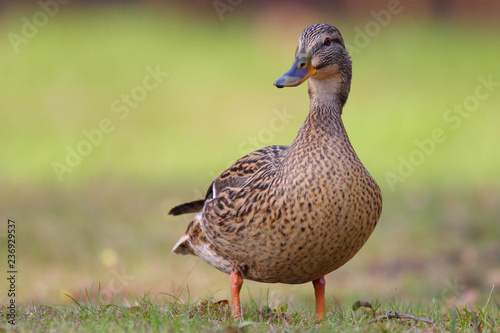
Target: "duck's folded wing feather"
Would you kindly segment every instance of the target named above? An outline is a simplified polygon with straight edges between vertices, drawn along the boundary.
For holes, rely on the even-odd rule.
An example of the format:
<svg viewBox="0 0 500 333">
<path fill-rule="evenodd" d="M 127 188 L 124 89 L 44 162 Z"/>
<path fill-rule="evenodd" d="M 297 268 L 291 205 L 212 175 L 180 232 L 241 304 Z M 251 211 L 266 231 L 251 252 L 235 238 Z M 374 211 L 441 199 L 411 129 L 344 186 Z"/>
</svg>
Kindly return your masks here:
<svg viewBox="0 0 500 333">
<path fill-rule="evenodd" d="M 171 209 L 169 215 L 178 215 L 198 212 L 203 208 L 205 201 L 216 197 L 219 192 L 228 187 L 235 188 L 242 188 L 248 180 L 258 171 L 264 167 L 277 163 L 280 156 L 284 151 L 288 150 L 289 146 L 281 146 L 275 145 L 262 148 L 247 155 L 239 159 L 234 163 L 212 182 L 206 194 L 205 199 L 182 204 Z"/>
</svg>

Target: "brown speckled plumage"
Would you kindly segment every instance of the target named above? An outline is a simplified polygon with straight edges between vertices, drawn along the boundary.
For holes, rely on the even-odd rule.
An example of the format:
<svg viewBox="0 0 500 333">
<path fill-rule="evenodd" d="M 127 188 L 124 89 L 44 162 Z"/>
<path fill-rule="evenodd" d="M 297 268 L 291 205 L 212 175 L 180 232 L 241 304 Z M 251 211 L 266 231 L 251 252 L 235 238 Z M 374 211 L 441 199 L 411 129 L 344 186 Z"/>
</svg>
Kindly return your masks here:
<svg viewBox="0 0 500 333">
<path fill-rule="evenodd" d="M 243 278 L 262 282 L 298 284 L 316 280 L 340 267 L 354 256 L 370 236 L 381 214 L 382 200 L 380 189 L 363 165 L 352 147 L 342 122 L 341 113 L 349 92 L 351 77 L 351 62 L 338 29 L 329 25 L 322 24 L 309 27 L 302 33 L 296 53 L 298 59 L 290 71 L 275 83 L 278 87 L 298 85 L 297 79 L 291 75 L 301 75 L 301 79 L 309 78 L 310 111 L 291 146 L 271 146 L 260 149 L 241 158 L 219 176 L 208 190 L 205 200 L 178 206 L 171 211 L 175 215 L 186 212 L 200 211 L 189 225 L 187 232 L 174 248 L 173 253 L 197 255 L 213 266 L 229 274 L 233 272 L 240 274 Z M 309 64 L 308 76 L 299 71 L 305 68 L 298 57 L 304 55 Z"/>
</svg>

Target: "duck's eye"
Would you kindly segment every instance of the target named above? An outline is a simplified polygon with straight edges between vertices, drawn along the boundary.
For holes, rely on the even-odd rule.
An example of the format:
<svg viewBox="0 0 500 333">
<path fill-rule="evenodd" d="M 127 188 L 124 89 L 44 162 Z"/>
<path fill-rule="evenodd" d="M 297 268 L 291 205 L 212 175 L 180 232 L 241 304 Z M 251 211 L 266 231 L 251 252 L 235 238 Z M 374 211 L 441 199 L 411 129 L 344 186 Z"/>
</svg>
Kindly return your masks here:
<svg viewBox="0 0 500 333">
<path fill-rule="evenodd" d="M 324 45 L 328 46 L 331 45 L 332 40 L 330 39 L 332 38 L 327 37 L 326 39 L 325 37 L 324 44 Z"/>
</svg>

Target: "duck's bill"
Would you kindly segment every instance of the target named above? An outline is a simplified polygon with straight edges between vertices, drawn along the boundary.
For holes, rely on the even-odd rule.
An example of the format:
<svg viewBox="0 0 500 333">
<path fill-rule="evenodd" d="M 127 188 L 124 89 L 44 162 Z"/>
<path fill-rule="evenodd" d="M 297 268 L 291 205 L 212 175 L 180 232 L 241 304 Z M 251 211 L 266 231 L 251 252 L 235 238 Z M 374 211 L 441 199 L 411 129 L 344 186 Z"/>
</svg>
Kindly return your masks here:
<svg viewBox="0 0 500 333">
<path fill-rule="evenodd" d="M 316 73 L 316 68 L 312 66 L 310 56 L 309 54 L 297 54 L 294 63 L 289 71 L 288 71 L 277 79 L 274 83 L 275 86 L 279 88 L 288 87 L 292 87 L 300 85 L 303 82 Z"/>
</svg>

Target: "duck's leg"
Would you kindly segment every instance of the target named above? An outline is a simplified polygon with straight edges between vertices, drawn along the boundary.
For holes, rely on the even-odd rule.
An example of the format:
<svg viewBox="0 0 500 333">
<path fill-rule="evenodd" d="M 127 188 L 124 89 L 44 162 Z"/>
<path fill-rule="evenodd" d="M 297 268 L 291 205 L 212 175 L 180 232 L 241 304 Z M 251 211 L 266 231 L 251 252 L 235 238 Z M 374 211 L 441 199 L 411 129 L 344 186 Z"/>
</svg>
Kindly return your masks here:
<svg viewBox="0 0 500 333">
<path fill-rule="evenodd" d="M 324 277 L 322 277 L 318 279 L 313 281 L 314 291 L 315 289 L 316 309 L 316 316 L 319 320 L 320 319 L 322 318 L 325 310 L 325 285 L 326 283 Z"/>
<path fill-rule="evenodd" d="M 241 310 L 239 294 L 243 283 L 243 280 L 242 275 L 234 271 L 230 274 L 230 279 L 231 301 L 231 307 L 232 315 L 233 319 L 240 319 L 241 317 Z"/>
</svg>

